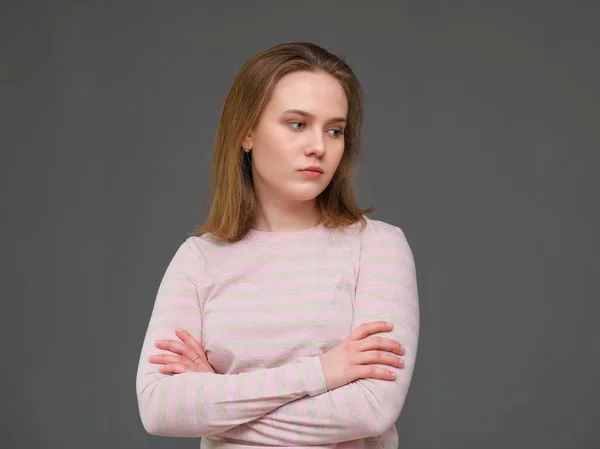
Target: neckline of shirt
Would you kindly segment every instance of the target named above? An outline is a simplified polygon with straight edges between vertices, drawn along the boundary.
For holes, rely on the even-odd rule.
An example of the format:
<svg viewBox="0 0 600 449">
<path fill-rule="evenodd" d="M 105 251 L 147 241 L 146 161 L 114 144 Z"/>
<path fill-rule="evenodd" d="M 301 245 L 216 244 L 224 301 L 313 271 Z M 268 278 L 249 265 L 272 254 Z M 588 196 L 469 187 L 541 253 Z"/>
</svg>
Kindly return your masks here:
<svg viewBox="0 0 600 449">
<path fill-rule="evenodd" d="M 299 230 L 289 231 L 263 231 L 255 229 L 250 229 L 245 236 L 254 240 L 261 239 L 261 240 L 268 239 L 285 239 L 308 236 L 308 235 L 320 233 L 324 228 L 323 224 L 319 223 L 317 225 L 307 228 Z"/>
</svg>

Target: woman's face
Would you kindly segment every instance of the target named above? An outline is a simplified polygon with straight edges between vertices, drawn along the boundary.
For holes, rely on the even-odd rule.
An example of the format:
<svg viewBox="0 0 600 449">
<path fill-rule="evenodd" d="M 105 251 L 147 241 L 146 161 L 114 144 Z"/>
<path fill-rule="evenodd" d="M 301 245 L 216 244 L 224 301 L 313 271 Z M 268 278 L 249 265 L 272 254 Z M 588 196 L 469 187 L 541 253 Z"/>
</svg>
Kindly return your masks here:
<svg viewBox="0 0 600 449">
<path fill-rule="evenodd" d="M 346 95 L 340 83 L 329 74 L 303 71 L 288 74 L 280 79 L 256 126 L 244 142 L 244 148 L 251 148 L 254 187 L 259 201 L 312 201 L 324 190 L 332 178 L 340 162 L 344 149 L 344 136 L 348 107 Z M 320 171 L 305 171 L 310 166 L 320 169 Z"/>
</svg>

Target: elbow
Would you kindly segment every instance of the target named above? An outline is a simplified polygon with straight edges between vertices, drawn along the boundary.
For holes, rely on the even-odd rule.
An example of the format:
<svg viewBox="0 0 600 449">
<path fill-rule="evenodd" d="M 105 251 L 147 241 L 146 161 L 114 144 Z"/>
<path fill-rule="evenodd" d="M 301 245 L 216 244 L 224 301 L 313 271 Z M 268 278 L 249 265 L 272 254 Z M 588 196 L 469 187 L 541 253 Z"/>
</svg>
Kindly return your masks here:
<svg viewBox="0 0 600 449">
<path fill-rule="evenodd" d="M 170 436 L 164 419 L 160 419 L 159 414 L 151 406 L 151 395 L 142 393 L 143 394 L 138 394 L 138 403 L 139 413 L 142 425 L 146 433 L 155 436 Z"/>
<path fill-rule="evenodd" d="M 205 436 L 201 429 L 194 429 L 186 428 L 181 421 L 175 425 L 174 425 L 167 420 L 161 410 L 158 410 L 150 405 L 152 401 L 151 402 L 148 398 L 138 397 L 139 413 L 142 425 L 147 434 L 154 436 L 171 437 L 201 437 Z"/>
<path fill-rule="evenodd" d="M 380 436 L 384 434 L 394 427 L 395 427 L 397 421 L 399 416 L 399 412 L 398 414 L 396 409 L 390 410 L 385 415 L 381 417 L 378 424 L 374 430 L 376 436 Z"/>
<path fill-rule="evenodd" d="M 158 436 L 164 436 L 164 429 L 157 425 L 156 422 L 148 418 L 146 413 L 140 411 L 140 415 L 143 428 L 149 435 Z"/>
<path fill-rule="evenodd" d="M 219 432 L 214 427 L 209 425 L 210 419 L 196 420 L 181 419 L 176 417 L 183 417 L 190 414 L 190 409 L 184 410 L 182 404 L 171 404 L 176 408 L 170 408 L 167 412 L 164 398 L 169 396 L 165 388 L 165 383 L 167 379 L 160 379 L 139 388 L 137 396 L 139 413 L 142 425 L 144 429 L 149 435 L 166 437 L 205 437 L 213 435 Z M 200 412 L 200 415 L 204 416 L 207 414 Z"/>
<path fill-rule="evenodd" d="M 394 427 L 399 417 L 404 404 L 405 395 L 401 394 L 397 391 L 386 391 L 386 389 L 368 388 L 364 392 L 364 401 L 365 413 L 360 421 L 354 424 L 358 426 L 361 430 L 363 437 L 373 437 L 380 436 L 384 434 Z"/>
<path fill-rule="evenodd" d="M 165 437 L 204 437 L 209 435 L 202 429 L 193 429 L 176 426 L 168 425 L 163 418 L 157 417 L 155 413 L 149 413 L 140 409 L 140 416 L 143 428 L 149 435 Z"/>
<path fill-rule="evenodd" d="M 160 381 L 156 379 L 151 380 L 142 377 L 139 372 L 136 380 L 136 384 L 138 409 L 141 422 L 144 429 L 148 434 L 156 436 L 164 436 L 165 429 L 163 424 L 165 420 L 159 418 L 159 414 L 154 406 L 156 401 L 156 395 L 160 393 Z"/>
<path fill-rule="evenodd" d="M 147 419 L 144 414 L 140 414 L 141 418 L 142 425 L 147 434 L 154 436 L 171 437 L 179 437 L 184 435 L 180 434 L 173 429 L 165 426 L 161 425 L 160 420 Z"/>
<path fill-rule="evenodd" d="M 395 413 L 385 411 L 381 411 L 377 414 L 373 414 L 372 419 L 364 420 L 358 423 L 360 430 L 361 438 L 374 437 L 382 436 L 392 428 L 394 427 L 399 416 Z"/>
<path fill-rule="evenodd" d="M 189 436 L 205 436 L 196 434 L 202 432 L 194 432 L 194 435 L 189 435 L 190 431 L 183 421 L 174 422 L 168 418 L 165 408 L 166 405 L 164 399 L 166 396 L 164 379 L 159 379 L 142 386 L 138 389 L 137 398 L 139 414 L 142 426 L 148 435 L 168 437 Z"/>
</svg>

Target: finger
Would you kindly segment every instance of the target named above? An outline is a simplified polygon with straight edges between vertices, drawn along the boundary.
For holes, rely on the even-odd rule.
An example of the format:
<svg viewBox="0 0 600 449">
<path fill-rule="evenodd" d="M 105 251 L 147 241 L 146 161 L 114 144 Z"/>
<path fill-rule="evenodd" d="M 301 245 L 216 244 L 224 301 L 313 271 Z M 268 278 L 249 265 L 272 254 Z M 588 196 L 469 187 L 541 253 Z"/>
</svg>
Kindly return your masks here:
<svg viewBox="0 0 600 449">
<path fill-rule="evenodd" d="M 356 359 L 358 364 L 373 364 L 388 365 L 397 368 L 402 368 L 404 365 L 404 361 L 397 356 L 389 352 L 383 351 L 372 350 L 372 351 L 361 352 Z"/>
<path fill-rule="evenodd" d="M 385 321 L 374 321 L 361 324 L 356 330 L 352 332 L 348 339 L 354 341 L 363 339 L 372 334 L 379 332 L 387 332 L 393 329 L 393 324 Z"/>
<path fill-rule="evenodd" d="M 179 354 L 186 357 L 190 354 L 189 353 L 194 351 L 193 348 L 187 348 L 183 342 L 175 340 L 169 340 L 157 340 L 155 343 L 155 347 Z"/>
<path fill-rule="evenodd" d="M 211 373 L 215 373 L 214 369 L 213 368 L 208 362 L 198 359 L 193 364 L 195 372 Z"/>
<path fill-rule="evenodd" d="M 385 368 L 379 367 L 372 365 L 360 365 L 358 368 L 359 378 L 369 378 L 385 380 L 393 380 L 397 377 L 394 372 Z"/>
<path fill-rule="evenodd" d="M 181 358 L 180 361 L 171 361 L 161 366 L 159 370 L 163 368 L 169 372 L 177 373 L 186 372 L 215 373 L 215 372 L 211 365 L 207 363 L 200 360 L 196 362 L 192 363 L 187 359 Z M 185 371 L 180 371 L 184 368 L 181 367 L 185 367 Z"/>
<path fill-rule="evenodd" d="M 190 358 L 194 358 L 196 355 L 196 353 L 200 355 L 200 358 L 206 359 L 206 355 L 204 349 L 201 345 L 192 334 L 183 329 L 177 328 L 175 331 L 179 339 L 189 347 L 193 350 Z"/>
<path fill-rule="evenodd" d="M 153 355 L 149 356 L 148 361 L 154 364 L 162 364 L 164 365 L 174 363 L 185 363 L 190 361 L 181 355 L 169 354 L 160 354 L 158 355 Z"/>
<path fill-rule="evenodd" d="M 196 370 L 188 365 L 181 363 L 172 363 L 167 365 L 162 366 L 157 370 L 163 374 L 180 374 L 189 372 L 193 372 Z"/>
<path fill-rule="evenodd" d="M 405 350 L 403 346 L 395 340 L 383 337 L 375 336 L 371 336 L 362 340 L 363 341 L 356 342 L 356 346 L 359 351 L 376 350 L 381 350 L 390 352 L 394 353 L 398 355 L 405 355 Z"/>
</svg>

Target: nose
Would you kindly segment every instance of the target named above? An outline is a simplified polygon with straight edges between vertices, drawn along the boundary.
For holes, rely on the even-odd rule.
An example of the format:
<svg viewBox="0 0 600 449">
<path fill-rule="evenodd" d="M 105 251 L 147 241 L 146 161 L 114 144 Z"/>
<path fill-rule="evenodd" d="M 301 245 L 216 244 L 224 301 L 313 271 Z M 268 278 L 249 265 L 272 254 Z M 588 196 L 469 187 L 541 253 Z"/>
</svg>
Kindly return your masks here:
<svg viewBox="0 0 600 449">
<path fill-rule="evenodd" d="M 321 132 L 315 132 L 312 139 L 308 144 L 305 151 L 306 155 L 309 156 L 313 155 L 319 157 L 323 155 L 325 151 L 325 141 Z"/>
</svg>

